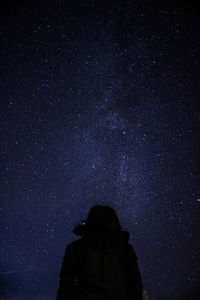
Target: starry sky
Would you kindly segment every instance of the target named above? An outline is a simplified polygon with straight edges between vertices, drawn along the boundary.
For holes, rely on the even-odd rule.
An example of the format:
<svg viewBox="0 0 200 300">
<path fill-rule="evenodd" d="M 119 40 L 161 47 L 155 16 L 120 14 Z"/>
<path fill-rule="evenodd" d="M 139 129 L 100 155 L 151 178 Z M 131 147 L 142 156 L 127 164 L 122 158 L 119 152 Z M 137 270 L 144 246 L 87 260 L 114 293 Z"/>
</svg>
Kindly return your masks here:
<svg viewBox="0 0 200 300">
<path fill-rule="evenodd" d="M 72 234 L 73 227 L 86 218 L 89 210 L 94 204 L 107 204 L 116 209 L 123 229 L 130 231 L 130 242 L 136 251 L 145 289 L 149 296 L 149 300 L 191 300 L 200 299 L 199 277 L 200 271 L 200 243 L 199 239 L 200 219 L 199 155 L 200 151 L 199 126 L 200 112 L 198 106 L 200 93 L 199 84 L 200 24 L 198 7 L 182 1 L 169 2 L 116 0 L 54 1 L 21 1 L 11 0 L 1 5 L 0 36 L 1 40 L 0 53 L 1 66 L 0 81 L 1 94 L 0 105 L 1 160 L 0 233 L 0 298 L 8 300 L 52 300 L 56 297 L 62 260 L 67 244 L 78 238 Z"/>
</svg>

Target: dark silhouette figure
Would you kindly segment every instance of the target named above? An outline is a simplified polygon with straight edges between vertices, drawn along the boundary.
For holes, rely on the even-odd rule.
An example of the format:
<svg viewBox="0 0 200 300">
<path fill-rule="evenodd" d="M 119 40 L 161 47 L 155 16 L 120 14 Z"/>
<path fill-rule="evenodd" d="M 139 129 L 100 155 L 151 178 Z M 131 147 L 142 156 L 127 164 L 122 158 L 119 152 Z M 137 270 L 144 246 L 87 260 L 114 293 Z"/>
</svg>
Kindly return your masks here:
<svg viewBox="0 0 200 300">
<path fill-rule="evenodd" d="M 113 208 L 106 206 L 94 206 L 90 211 L 87 220 L 83 224 L 76 227 L 73 232 L 83 238 L 70 243 L 67 247 L 60 274 L 60 284 L 57 296 L 57 300 L 94 300 L 98 299 L 105 300 L 113 300 L 117 299 L 132 300 L 142 300 L 142 282 L 137 262 L 137 258 L 132 246 L 128 243 L 129 237 L 129 233 L 122 230 L 117 216 Z"/>
</svg>

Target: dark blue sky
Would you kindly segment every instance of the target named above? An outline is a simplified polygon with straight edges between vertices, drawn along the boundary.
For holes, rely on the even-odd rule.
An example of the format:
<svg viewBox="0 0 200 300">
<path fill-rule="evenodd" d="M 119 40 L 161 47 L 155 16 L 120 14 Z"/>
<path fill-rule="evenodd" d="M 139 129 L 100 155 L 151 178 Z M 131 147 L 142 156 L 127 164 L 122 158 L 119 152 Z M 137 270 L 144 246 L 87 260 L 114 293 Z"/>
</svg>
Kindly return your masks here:
<svg viewBox="0 0 200 300">
<path fill-rule="evenodd" d="M 130 241 L 136 250 L 144 284 L 151 300 L 199 300 L 200 246 L 199 238 L 200 222 L 199 155 L 200 151 L 199 134 L 199 73 L 200 33 L 199 10 L 194 6 L 177 1 L 170 5 L 166 1 L 161 4 L 155 1 L 59 1 L 49 2 L 30 1 L 26 3 L 19 1 L 9 1 L 1 10 L 0 45 L 1 75 L 0 83 L 1 91 L 1 163 L 0 234 L 1 241 L 0 256 L 0 298 L 15 300 L 54 300 L 58 286 L 59 273 L 66 245 L 76 238 L 72 233 L 73 228 L 85 218 L 91 206 L 98 203 L 112 205 L 116 210 L 124 229 L 130 231 Z"/>
</svg>

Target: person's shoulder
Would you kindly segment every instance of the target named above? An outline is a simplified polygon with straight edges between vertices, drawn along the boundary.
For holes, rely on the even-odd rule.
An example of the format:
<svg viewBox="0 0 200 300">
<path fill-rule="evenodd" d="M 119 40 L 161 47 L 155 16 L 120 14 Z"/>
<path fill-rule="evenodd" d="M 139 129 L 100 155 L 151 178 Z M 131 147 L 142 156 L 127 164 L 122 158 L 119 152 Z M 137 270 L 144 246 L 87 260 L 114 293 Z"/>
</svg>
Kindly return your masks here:
<svg viewBox="0 0 200 300">
<path fill-rule="evenodd" d="M 72 242 L 67 245 L 67 248 L 69 251 L 74 249 L 75 248 L 80 247 L 84 244 L 84 240 L 85 239 L 81 238 L 80 239 L 72 241 Z"/>
<path fill-rule="evenodd" d="M 134 246 L 130 243 L 128 243 L 128 249 L 134 252 L 135 254 Z"/>
<path fill-rule="evenodd" d="M 86 248 L 87 250 L 87 244 L 86 246 L 83 238 L 80 238 L 80 239 L 73 241 L 67 245 L 66 250 L 65 252 L 67 256 L 72 255 L 72 256 L 77 255 L 75 256 L 80 255 L 80 253 L 86 252 L 85 251 Z"/>
<path fill-rule="evenodd" d="M 82 243 L 82 238 L 75 240 L 68 244 L 69 249 L 70 248 L 75 247 L 80 244 Z"/>
<path fill-rule="evenodd" d="M 128 243 L 127 247 L 129 247 L 127 248 L 134 251 L 133 245 L 129 243 Z"/>
<path fill-rule="evenodd" d="M 132 244 L 128 243 L 127 247 L 127 251 L 128 255 L 129 255 L 133 256 L 137 261 L 137 258 L 136 253 Z"/>
</svg>

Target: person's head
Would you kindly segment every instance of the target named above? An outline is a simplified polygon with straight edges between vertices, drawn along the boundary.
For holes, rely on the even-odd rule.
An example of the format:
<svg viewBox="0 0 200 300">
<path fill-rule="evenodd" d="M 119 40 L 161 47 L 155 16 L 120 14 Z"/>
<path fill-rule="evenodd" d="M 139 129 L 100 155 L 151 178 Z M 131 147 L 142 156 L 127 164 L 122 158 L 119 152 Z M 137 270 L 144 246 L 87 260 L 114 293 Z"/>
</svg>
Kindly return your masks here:
<svg viewBox="0 0 200 300">
<path fill-rule="evenodd" d="M 112 207 L 104 205 L 96 205 L 92 207 L 87 218 L 86 223 L 87 226 L 102 226 L 116 233 L 120 231 L 121 231 L 121 225 L 120 225 L 118 217 L 115 211 Z"/>
</svg>

